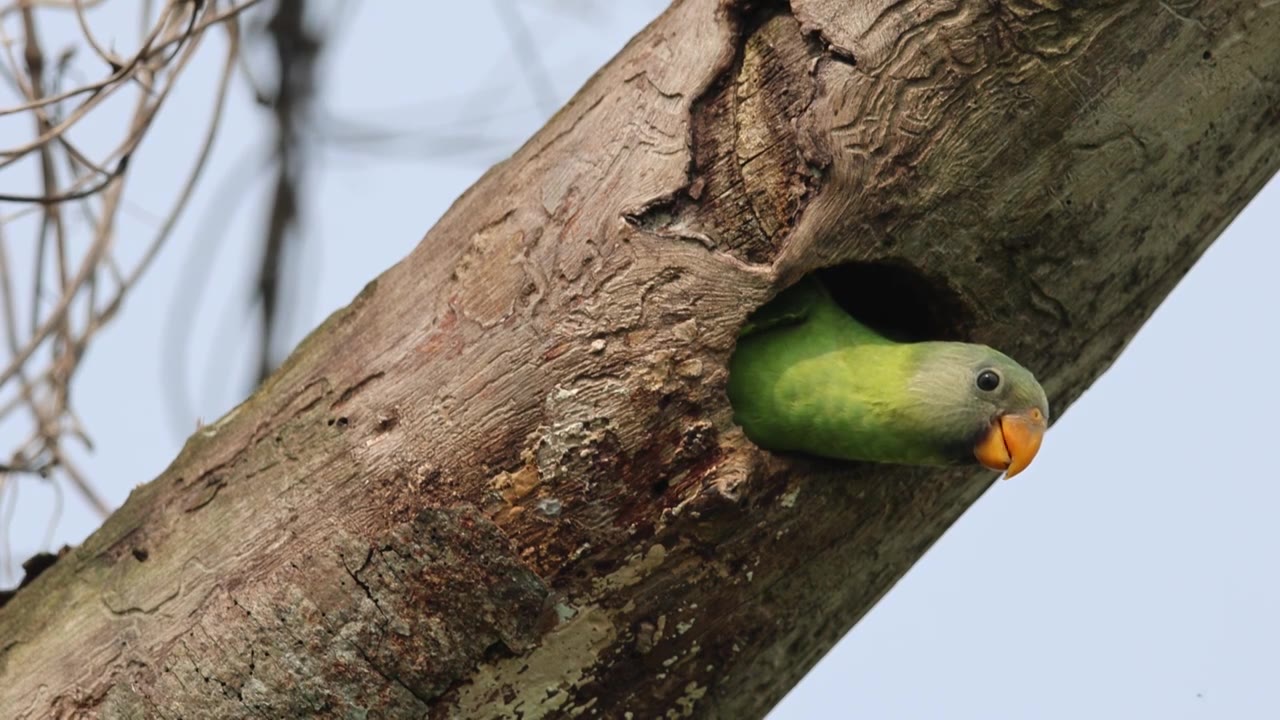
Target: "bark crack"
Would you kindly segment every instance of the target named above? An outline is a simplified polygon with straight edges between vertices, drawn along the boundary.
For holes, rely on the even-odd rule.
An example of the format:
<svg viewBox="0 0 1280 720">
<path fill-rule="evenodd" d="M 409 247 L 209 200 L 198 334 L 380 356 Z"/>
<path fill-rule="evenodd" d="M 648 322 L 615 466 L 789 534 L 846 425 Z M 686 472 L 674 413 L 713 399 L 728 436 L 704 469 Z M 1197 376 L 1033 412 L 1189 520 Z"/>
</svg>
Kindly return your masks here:
<svg viewBox="0 0 1280 720">
<path fill-rule="evenodd" d="M 369 656 L 361 646 L 355 643 L 350 643 L 351 647 L 356 651 L 372 670 L 389 683 L 399 686 L 413 697 L 421 704 L 423 709 L 430 707 L 435 697 L 424 694 L 408 684 L 396 674 L 388 672 L 374 659 Z"/>
</svg>

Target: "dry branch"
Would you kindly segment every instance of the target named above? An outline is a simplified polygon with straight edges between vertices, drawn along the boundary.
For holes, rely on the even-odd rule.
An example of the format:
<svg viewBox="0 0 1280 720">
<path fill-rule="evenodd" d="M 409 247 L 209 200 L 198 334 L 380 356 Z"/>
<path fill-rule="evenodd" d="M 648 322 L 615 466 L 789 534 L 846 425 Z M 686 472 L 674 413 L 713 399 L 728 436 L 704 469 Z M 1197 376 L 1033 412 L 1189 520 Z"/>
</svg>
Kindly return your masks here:
<svg viewBox="0 0 1280 720">
<path fill-rule="evenodd" d="M 64 452 L 67 437 L 89 442 L 75 415 L 69 386 L 88 344 L 113 315 L 168 239 L 205 166 L 215 138 L 238 47 L 237 17 L 259 0 L 232 2 L 169 0 L 151 15 L 151 3 L 141 3 L 142 37 L 136 50 L 126 57 L 106 51 L 96 37 L 86 13 L 101 3 L 85 0 L 66 2 L 20 0 L 0 6 L 0 23 L 10 16 L 20 16 L 21 38 L 9 38 L 0 24 L 5 75 L 19 101 L 0 108 L 0 117 L 27 115 L 33 120 L 32 139 L 0 147 L 0 171 L 20 169 L 22 160 L 36 156 L 41 187 L 30 192 L 0 192 L 0 297 L 8 358 L 0 361 L 0 420 L 23 408 L 32 416 L 32 433 L 13 448 L 0 448 L 9 458 L 0 467 L 0 489 L 14 474 L 48 475 L 59 472 L 104 517 L 110 509 Z M 129 163 L 180 77 L 199 49 L 207 31 L 216 27 L 227 30 L 226 59 L 206 132 L 175 201 L 145 244 L 129 237 L 123 245 L 138 256 L 127 263 L 119 260 L 116 218 L 123 204 Z M 85 45 L 99 60 L 102 78 L 62 91 L 75 48 L 64 50 L 54 64 L 41 37 L 41 18 L 53 13 L 74 13 Z M 134 107 L 117 146 L 94 160 L 71 137 L 84 124 L 103 121 L 105 103 L 115 96 L 134 97 Z M 14 267 L 7 259 L 14 235 L 7 231 L 33 212 L 41 214 L 35 233 L 35 270 Z M 68 226 L 70 209 L 80 213 L 93 234 L 86 243 L 74 243 Z M 24 330 L 20 306 L 31 314 Z M 17 286 L 30 291 L 24 306 Z"/>
</svg>

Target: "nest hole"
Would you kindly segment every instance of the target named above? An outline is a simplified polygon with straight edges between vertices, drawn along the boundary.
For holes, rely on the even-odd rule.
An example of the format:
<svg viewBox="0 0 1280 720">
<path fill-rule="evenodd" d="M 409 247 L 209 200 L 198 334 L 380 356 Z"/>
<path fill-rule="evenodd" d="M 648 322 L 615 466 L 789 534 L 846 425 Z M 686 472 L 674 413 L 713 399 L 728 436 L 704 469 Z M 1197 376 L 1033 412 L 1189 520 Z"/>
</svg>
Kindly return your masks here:
<svg viewBox="0 0 1280 720">
<path fill-rule="evenodd" d="M 888 261 L 848 263 L 816 271 L 839 305 L 854 318 L 888 338 L 900 342 L 914 342 L 934 340 L 969 341 L 973 325 L 973 315 L 959 295 L 942 278 L 932 277 L 905 263 Z"/>
</svg>

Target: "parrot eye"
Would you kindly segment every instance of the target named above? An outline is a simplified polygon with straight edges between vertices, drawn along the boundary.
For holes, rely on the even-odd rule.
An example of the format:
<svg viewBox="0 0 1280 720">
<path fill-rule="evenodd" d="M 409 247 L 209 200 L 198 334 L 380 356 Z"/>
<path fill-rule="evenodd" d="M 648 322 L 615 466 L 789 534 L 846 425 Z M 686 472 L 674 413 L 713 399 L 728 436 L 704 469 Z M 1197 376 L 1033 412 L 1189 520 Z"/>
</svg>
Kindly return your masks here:
<svg viewBox="0 0 1280 720">
<path fill-rule="evenodd" d="M 987 369 L 982 371 L 977 375 L 976 384 L 979 389 L 986 392 L 990 392 L 995 390 L 999 387 L 1001 380 L 1000 375 L 994 370 Z"/>
</svg>

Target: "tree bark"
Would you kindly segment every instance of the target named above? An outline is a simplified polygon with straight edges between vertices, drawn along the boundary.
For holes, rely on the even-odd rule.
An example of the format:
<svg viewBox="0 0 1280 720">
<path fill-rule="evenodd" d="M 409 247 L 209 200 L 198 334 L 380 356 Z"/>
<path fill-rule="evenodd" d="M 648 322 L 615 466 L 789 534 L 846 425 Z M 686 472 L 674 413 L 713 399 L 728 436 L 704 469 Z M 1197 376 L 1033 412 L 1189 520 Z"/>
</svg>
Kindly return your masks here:
<svg viewBox="0 0 1280 720">
<path fill-rule="evenodd" d="M 992 473 L 826 462 L 759 451 L 734 426 L 725 393 L 726 363 L 746 314 L 803 273 L 840 263 L 873 263 L 857 280 L 892 303 L 919 301 L 935 331 L 998 346 L 1038 373 L 1058 416 L 1105 368 L 1198 256 L 1280 164 L 1280 6 L 1273 2 L 1034 2 L 682 0 L 640 34 L 528 143 L 464 194 L 412 253 L 325 322 L 249 400 L 194 436 L 162 476 L 138 488 L 104 526 L 0 608 L 0 708 L 15 717 L 757 717 L 764 714 L 992 482 Z"/>
</svg>

